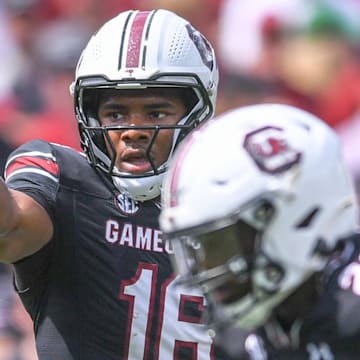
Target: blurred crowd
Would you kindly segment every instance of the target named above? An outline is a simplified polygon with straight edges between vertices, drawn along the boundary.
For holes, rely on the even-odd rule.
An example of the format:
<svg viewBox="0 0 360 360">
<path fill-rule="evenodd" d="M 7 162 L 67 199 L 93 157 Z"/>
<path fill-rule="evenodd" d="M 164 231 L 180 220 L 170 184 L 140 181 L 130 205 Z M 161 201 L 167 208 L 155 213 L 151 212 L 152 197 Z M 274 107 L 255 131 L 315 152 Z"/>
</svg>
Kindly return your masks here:
<svg viewBox="0 0 360 360">
<path fill-rule="evenodd" d="M 80 149 L 69 86 L 73 79 L 76 62 L 82 49 L 93 32 L 107 19 L 124 10 L 137 9 L 165 8 L 176 12 L 189 20 L 206 35 L 214 46 L 218 57 L 220 69 L 220 85 L 217 108 L 217 115 L 235 106 L 274 101 L 296 105 L 319 116 L 337 131 L 342 142 L 345 158 L 351 170 L 360 193 L 360 153 L 357 149 L 357 140 L 360 136 L 360 0 L 186 0 L 76 0 L 0 0 L 0 72 L 0 166 L 2 171 L 7 156 L 15 147 L 30 139 L 41 138 Z M 11 269 L 6 265 L 0 265 L 0 360 L 36 360 L 30 321 L 13 290 L 12 285 Z"/>
</svg>

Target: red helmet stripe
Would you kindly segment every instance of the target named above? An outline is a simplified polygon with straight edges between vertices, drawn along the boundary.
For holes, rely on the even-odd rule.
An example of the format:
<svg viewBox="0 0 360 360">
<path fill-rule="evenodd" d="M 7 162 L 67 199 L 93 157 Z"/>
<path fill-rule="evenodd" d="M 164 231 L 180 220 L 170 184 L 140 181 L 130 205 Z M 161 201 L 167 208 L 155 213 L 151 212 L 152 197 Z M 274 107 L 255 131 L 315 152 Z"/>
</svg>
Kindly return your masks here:
<svg viewBox="0 0 360 360">
<path fill-rule="evenodd" d="M 126 63 L 126 68 L 133 68 L 139 66 L 141 43 L 143 36 L 146 21 L 149 16 L 150 11 L 142 11 L 137 13 L 134 19 L 130 30 L 130 34 L 128 44 Z"/>
<path fill-rule="evenodd" d="M 196 136 L 192 135 L 195 133 L 190 133 L 190 134 L 183 143 L 183 145 L 182 149 L 179 153 L 178 158 L 173 168 L 173 171 L 170 180 L 170 187 L 169 185 L 170 197 L 169 206 L 174 208 L 177 204 L 177 190 L 179 178 L 180 170 L 182 166 L 187 153 L 190 149 L 190 145 L 195 141 L 196 137 Z"/>
<path fill-rule="evenodd" d="M 204 131 L 208 127 L 211 122 L 208 122 L 197 128 L 188 135 L 183 141 L 181 151 L 180 149 L 177 156 L 176 154 L 176 161 L 175 161 L 170 179 L 170 183 L 169 187 L 170 197 L 169 206 L 174 208 L 177 204 L 177 193 L 178 183 L 180 175 L 181 169 L 185 160 L 188 155 L 187 154 L 190 150 L 192 144 L 196 141 L 200 133 Z"/>
</svg>

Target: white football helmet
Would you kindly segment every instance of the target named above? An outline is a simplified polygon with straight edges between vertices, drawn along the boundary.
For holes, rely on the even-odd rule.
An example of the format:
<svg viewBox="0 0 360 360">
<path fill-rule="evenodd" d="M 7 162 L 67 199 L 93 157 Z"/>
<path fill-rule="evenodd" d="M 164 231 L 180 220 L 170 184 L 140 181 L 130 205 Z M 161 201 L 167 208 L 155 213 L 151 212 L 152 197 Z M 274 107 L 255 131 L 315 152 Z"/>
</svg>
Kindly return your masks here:
<svg viewBox="0 0 360 360">
<path fill-rule="evenodd" d="M 90 40 L 83 52 L 76 69 L 76 78 L 70 89 L 74 96 L 75 110 L 81 136 L 81 144 L 91 164 L 109 174 L 120 191 L 132 199 L 143 201 L 159 196 L 163 174 L 167 167 L 167 161 L 159 167 L 153 166 L 153 170 L 141 175 L 121 172 L 115 166 L 115 150 L 110 155 L 104 145 L 104 138 L 110 141 L 107 134 L 108 128 L 99 124 L 96 113 L 96 90 L 109 89 L 141 89 L 155 87 L 173 87 L 192 89 L 197 99 L 197 103 L 177 125 L 170 127 L 175 129 L 172 148 L 169 158 L 177 145 L 190 130 L 214 114 L 218 82 L 218 69 L 213 49 L 205 37 L 186 20 L 169 11 L 164 10 L 142 11 L 131 10 L 122 13 L 105 23 Z M 148 155 L 151 151 L 151 146 L 162 126 L 154 126 L 154 133 L 147 150 Z M 118 130 L 130 128 L 118 126 Z M 149 163 L 154 164 L 149 154 Z"/>
<path fill-rule="evenodd" d="M 343 163 L 338 137 L 326 124 L 311 114 L 287 105 L 262 104 L 245 107 L 231 111 L 208 122 L 194 131 L 180 146 L 165 177 L 163 192 L 163 210 L 159 220 L 165 237 L 172 240 L 174 251 L 174 265 L 187 284 L 201 287 L 209 301 L 212 312 L 209 320 L 215 327 L 224 321 L 230 321 L 243 328 L 252 329 L 264 323 L 274 307 L 278 305 L 313 273 L 323 269 L 331 253 L 337 248 L 339 241 L 351 233 L 357 226 L 358 214 L 356 197 L 351 178 Z"/>
</svg>

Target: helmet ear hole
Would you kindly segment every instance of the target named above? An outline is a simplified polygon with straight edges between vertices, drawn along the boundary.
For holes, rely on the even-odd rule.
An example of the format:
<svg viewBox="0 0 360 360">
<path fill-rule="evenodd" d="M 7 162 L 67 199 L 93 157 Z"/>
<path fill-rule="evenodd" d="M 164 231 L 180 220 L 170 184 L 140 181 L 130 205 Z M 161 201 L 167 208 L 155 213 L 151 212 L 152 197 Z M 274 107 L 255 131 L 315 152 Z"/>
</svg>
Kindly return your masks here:
<svg viewBox="0 0 360 360">
<path fill-rule="evenodd" d="M 332 247 L 330 247 L 324 239 L 320 238 L 319 238 L 314 248 L 313 253 L 322 256 L 327 257 L 330 255 L 332 255 L 336 246 Z"/>
<path fill-rule="evenodd" d="M 295 227 L 298 229 L 303 228 L 310 226 L 310 225 L 315 218 L 318 213 L 319 213 L 320 209 L 321 208 L 316 207 L 309 212 L 297 223 Z"/>
<path fill-rule="evenodd" d="M 253 215 L 256 222 L 260 222 L 264 225 L 270 222 L 274 215 L 275 211 L 275 209 L 272 203 L 266 200 L 265 200 L 261 202 L 261 203 L 254 211 Z"/>
</svg>

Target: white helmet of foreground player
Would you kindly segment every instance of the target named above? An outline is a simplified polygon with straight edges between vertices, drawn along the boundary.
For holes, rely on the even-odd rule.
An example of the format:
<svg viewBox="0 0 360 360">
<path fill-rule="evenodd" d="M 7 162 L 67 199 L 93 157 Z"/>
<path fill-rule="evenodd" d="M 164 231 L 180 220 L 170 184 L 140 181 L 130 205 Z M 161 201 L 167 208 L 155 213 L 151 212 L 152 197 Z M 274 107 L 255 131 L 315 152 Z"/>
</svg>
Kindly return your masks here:
<svg viewBox="0 0 360 360">
<path fill-rule="evenodd" d="M 332 130 L 319 119 L 308 113 L 286 105 L 264 104 L 236 109 L 208 122 L 193 132 L 181 146 L 165 178 L 163 193 L 163 210 L 160 221 L 165 236 L 173 241 L 175 266 L 187 284 L 201 286 L 214 310 L 211 321 L 217 327 L 224 321 L 230 321 L 241 327 L 251 329 L 264 323 L 271 311 L 314 273 L 324 267 L 330 255 L 338 245 L 338 240 L 354 231 L 357 221 L 357 210 L 355 194 L 350 177 L 343 164 L 338 138 Z"/>
<path fill-rule="evenodd" d="M 154 87 L 181 88 L 192 89 L 197 100 L 195 105 L 177 125 L 170 127 L 174 129 L 173 145 L 168 160 L 177 145 L 187 133 L 201 122 L 214 114 L 218 82 L 218 70 L 213 49 L 207 40 L 184 19 L 169 11 L 163 10 L 151 11 L 127 11 L 110 20 L 91 38 L 82 55 L 77 66 L 75 82 L 70 86 L 74 96 L 76 116 L 78 120 L 82 146 L 91 164 L 109 174 L 117 188 L 131 198 L 142 201 L 157 197 L 160 193 L 163 174 L 167 167 L 167 161 L 159 166 L 155 165 L 151 155 L 151 147 L 163 126 L 154 126 L 154 131 L 146 152 L 153 169 L 144 174 L 133 174 L 119 171 L 115 165 L 116 151 L 105 148 L 104 140 L 111 142 L 107 133 L 110 127 L 100 126 L 96 113 L 97 93 L 103 89 L 141 89 Z M 116 130 L 135 128 L 131 126 L 116 127 Z M 169 125 L 163 127 L 169 129 Z"/>
</svg>

